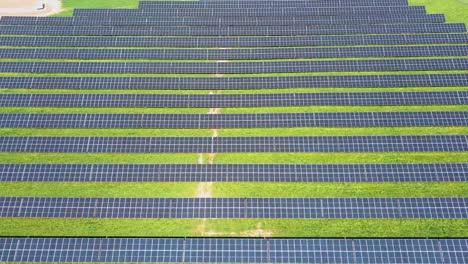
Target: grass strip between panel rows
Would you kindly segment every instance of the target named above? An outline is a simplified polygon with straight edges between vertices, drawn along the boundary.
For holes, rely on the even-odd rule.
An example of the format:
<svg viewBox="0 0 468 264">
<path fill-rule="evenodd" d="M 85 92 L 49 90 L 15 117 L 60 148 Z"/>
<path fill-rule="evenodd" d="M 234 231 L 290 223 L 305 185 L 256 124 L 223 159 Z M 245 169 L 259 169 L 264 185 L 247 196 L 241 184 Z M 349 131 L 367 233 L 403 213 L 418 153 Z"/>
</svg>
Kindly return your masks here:
<svg viewBox="0 0 468 264">
<path fill-rule="evenodd" d="M 220 129 L 218 133 L 219 137 L 247 137 L 264 136 L 268 137 L 275 136 L 381 136 L 412 135 L 457 135 L 464 134 L 468 135 L 468 127 L 391 127 L 387 128 L 377 127 L 365 127 L 361 128 L 349 127 L 344 128 L 264 128 L 242 129 Z M 0 136 L 66 136 L 77 137 L 98 136 L 121 137 L 212 137 L 212 132 L 208 129 L 59 129 L 13 128 L 0 128 Z"/>
<path fill-rule="evenodd" d="M 468 182 L 440 182 L 418 183 L 267 183 L 263 182 L 249 183 L 243 183 L 237 182 L 233 183 L 215 182 L 211 185 L 212 197 L 241 198 L 247 197 L 264 198 L 335 198 L 342 197 L 346 198 L 367 197 L 464 197 L 468 192 Z M 77 183 L 63 182 L 0 182 L 0 196 L 33 197 L 93 197 L 158 198 L 183 198 L 196 197 L 199 183 L 188 182 L 123 183 L 106 183 L 84 182 Z"/>
<path fill-rule="evenodd" d="M 0 236 L 61 236 L 72 237 L 76 236 L 129 237 L 191 237 L 210 236 L 233 237 L 267 237 L 271 236 L 280 237 L 372 237 L 464 237 L 468 237 L 468 220 L 452 219 L 368 219 L 304 220 L 227 219 L 218 220 L 188 219 L 160 219 L 156 220 L 134 219 L 17 219 L 5 218 L 0 220 Z"/>
</svg>

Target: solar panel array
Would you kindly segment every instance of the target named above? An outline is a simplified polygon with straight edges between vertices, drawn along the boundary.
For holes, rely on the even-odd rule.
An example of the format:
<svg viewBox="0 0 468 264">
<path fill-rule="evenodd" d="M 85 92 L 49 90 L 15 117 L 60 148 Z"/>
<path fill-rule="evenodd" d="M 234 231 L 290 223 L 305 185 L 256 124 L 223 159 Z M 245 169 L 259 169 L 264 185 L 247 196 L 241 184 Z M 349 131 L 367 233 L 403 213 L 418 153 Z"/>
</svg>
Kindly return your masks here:
<svg viewBox="0 0 468 264">
<path fill-rule="evenodd" d="M 73 107 L 112 108 L 116 107 L 123 108 L 210 108 L 229 107 L 233 108 L 240 107 L 263 107 L 316 106 L 417 106 L 440 105 L 468 105 L 468 92 L 460 91 L 454 92 L 384 92 L 362 93 L 297 93 L 275 94 L 231 94 L 199 95 L 177 94 L 0 94 L 0 106 L 5 107 Z"/>
<path fill-rule="evenodd" d="M 440 136 L 430 136 L 335 136 L 325 137 L 321 136 L 313 137 L 188 137 L 13 137 L 0 137 L 0 152 L 12 153 L 16 152 L 43 153 L 250 153 L 257 153 L 278 152 L 285 153 L 310 152 L 333 153 L 340 152 L 347 153 L 370 152 L 468 152 L 468 136 L 462 135 L 456 135 L 450 136 L 446 135 Z"/>
<path fill-rule="evenodd" d="M 1 88 L 11 89 L 121 89 L 174 90 L 244 90 L 267 89 L 310 88 L 385 88 L 408 87 L 455 87 L 468 86 L 468 74 L 423 74 L 411 75 L 353 75 L 331 76 L 267 77 L 226 77 L 222 78 L 204 77 L 0 77 Z"/>
<path fill-rule="evenodd" d="M 149 37 L 89 37 L 81 36 L 77 37 L 19 36 L 6 36 L 0 37 L 0 42 L 2 46 L 26 47 L 130 47 L 153 47 L 202 48 L 228 48 L 251 47 L 280 47 L 321 46 L 337 46 L 376 45 L 404 45 L 465 44 L 468 40 L 468 34 L 462 34 L 453 33 L 449 34 L 423 34 L 371 35 L 354 35 L 332 36 L 327 35 L 317 36 L 260 37 L 165 37 L 161 38 Z"/>
<path fill-rule="evenodd" d="M 88 27 L 82 26 L 77 27 L 73 26 L 65 27 L 39 26 L 35 27 L 17 26 L 10 26 L 6 25 L 0 27 L 0 34 L 5 35 L 13 35 L 78 36 L 281 36 L 312 35 L 316 34 L 325 35 L 368 34 L 377 34 L 381 33 L 390 34 L 419 33 L 459 33 L 466 32 L 466 28 L 464 24 L 414 24 L 404 25 L 398 24 L 396 25 L 347 25 L 311 26 L 296 25 L 294 26 L 271 26 L 237 27 L 233 26 L 211 27 L 200 26 L 188 27 L 156 27 L 146 26 L 142 28 L 141 26 L 120 26 L 116 27 L 108 26 L 92 26 Z"/>
<path fill-rule="evenodd" d="M 200 114 L 0 114 L 0 128 L 121 128 L 144 129 L 154 128 L 163 129 L 202 129 L 225 128 L 250 128 L 299 127 L 430 127 L 447 126 L 451 127 L 462 126 L 468 126 L 468 112 L 379 112 L 345 113 L 302 113 L 280 114 L 228 114 L 222 115 Z"/>
<path fill-rule="evenodd" d="M 468 115 L 463 106 L 468 105 L 468 36 L 464 23 L 447 23 L 443 14 L 428 14 L 424 6 L 409 6 L 407 0 L 204 0 L 200 1 L 141 1 L 137 9 L 74 9 L 74 17 L 0 17 L 0 89 L 5 90 L 0 95 L 0 154 L 14 162 L 0 164 L 0 183 L 23 195 L 0 197 L 0 221 L 44 221 L 36 228 L 62 229 L 59 225 L 50 226 L 50 218 L 96 222 L 123 219 L 164 219 L 170 226 L 173 219 L 191 219 L 209 226 L 211 219 L 232 219 L 236 222 L 274 219 L 278 222 L 319 219 L 328 221 L 350 219 L 359 223 L 389 219 L 403 224 L 407 221 L 465 221 L 468 217 L 468 198 L 456 192 L 468 179 L 468 165 L 464 156 L 468 151 Z M 468 263 L 468 239 L 277 239 L 115 238 L 40 238 L 0 237 L 0 262 L 85 263 Z M 266 183 L 331 184 L 345 188 L 356 183 L 387 185 L 405 183 L 417 189 L 420 183 L 437 184 L 437 188 L 455 188 L 444 197 L 435 197 L 424 191 L 419 199 L 406 191 L 404 197 L 389 198 L 390 194 L 383 192 L 381 197 L 301 198 L 130 198 L 115 196 L 70 193 L 67 197 L 27 197 L 24 186 L 33 186 L 38 193 L 47 193 L 48 185 L 69 190 L 70 183 L 77 186 L 131 183 L 130 192 L 143 183 L 165 183 L 172 184 L 218 182 L 249 182 L 259 189 Z M 293 164 L 224 164 L 217 164 L 215 153 L 250 153 L 251 157 L 263 152 L 274 163 L 279 153 L 295 153 Z M 138 153 L 198 153 L 200 163 L 176 156 L 171 162 L 183 164 L 130 164 Z M 214 130 L 212 137 L 166 137 L 156 129 L 183 129 Z M 314 128 L 332 132 L 330 136 L 289 136 L 290 128 L 303 129 Z M 259 136 L 224 136 L 224 129 L 248 129 L 267 129 Z M 274 110 L 226 110 L 227 114 L 215 114 L 219 108 L 239 108 L 282 107 Z M 124 135 L 126 129 L 146 129 L 141 135 L 113 136 L 113 129 Z M 340 153 L 354 164 L 345 164 L 326 155 Z M 80 129 L 90 129 L 91 136 L 68 136 L 63 128 L 76 135 Z M 183 113 L 165 114 L 166 108 L 186 108 Z M 445 235 L 445 225 L 436 223 L 430 227 Z M 199 114 L 203 109 L 190 114 L 190 108 L 211 108 L 209 113 Z M 336 129 L 348 132 L 350 136 L 333 136 Z M 276 136 L 272 128 L 282 128 L 286 136 Z M 357 131 L 384 131 L 381 136 Z M 204 154 L 215 158 L 204 165 Z M 433 154 L 427 163 L 416 163 Z M 48 129 L 55 129 L 55 136 L 50 136 Z M 152 163 L 141 154 L 142 162 Z M 11 226 L 13 236 L 19 227 Z M 113 164 L 114 160 L 129 164 Z M 124 229 L 120 234 L 132 235 Z M 89 164 L 76 157 L 85 157 Z M 279 89 L 275 93 L 264 89 Z"/>
<path fill-rule="evenodd" d="M 326 23 L 332 25 L 391 24 L 416 23 L 445 23 L 445 16 L 438 14 L 402 14 L 382 15 L 378 17 L 370 15 L 362 15 L 358 16 L 352 15 L 336 17 L 278 17 L 186 17 L 178 17 L 177 19 L 170 17 L 158 18 L 150 17 L 144 18 L 136 17 L 123 20 L 112 17 L 97 17 L 91 20 L 87 17 L 62 17 L 58 18 L 40 17 L 2 17 L 0 20 L 0 25 L 26 25 L 69 26 L 88 26 L 92 25 L 107 26 L 153 26 L 157 27 L 168 26 L 257 26 L 280 26 L 303 25 L 314 25 L 320 23 Z"/>
<path fill-rule="evenodd" d="M 254 74 L 273 73 L 329 72 L 390 71 L 428 71 L 461 70 L 468 70 L 468 59 L 413 59 L 409 60 L 370 60 L 350 61 L 278 62 L 244 62 L 228 63 L 224 62 L 210 63 L 203 63 L 171 62 L 167 63 L 115 62 L 107 63 L 55 62 L 0 62 L 0 71 L 5 72 L 28 73 L 81 73 L 104 74 L 241 74 L 250 73 Z M 431 80 L 434 79 L 434 85 L 446 78 L 448 82 L 450 76 L 431 76 Z M 330 78 L 329 83 L 334 84 L 333 78 Z M 236 79 L 227 81 L 236 82 Z M 265 80 L 265 84 L 271 81 Z M 290 84 L 294 86 L 294 81 Z M 314 81 L 309 85 L 314 85 Z"/>
<path fill-rule="evenodd" d="M 142 165 L 130 164 L 0 164 L 0 181 L 9 182 L 351 182 L 467 182 L 468 164 L 463 163 L 451 163 L 449 164 L 345 164 L 323 165 L 304 165 L 286 164 L 282 165 L 268 164 L 208 164 L 203 165 L 179 164 L 175 165 L 169 164 L 146 164 Z"/>
<path fill-rule="evenodd" d="M 416 46 L 402 47 L 398 46 L 394 47 L 372 47 L 338 48 L 281 48 L 259 49 L 208 50 L 198 49 L 179 49 L 175 50 L 167 49 L 146 49 L 142 50 L 128 49 L 0 49 L 0 58 L 7 59 L 55 59 L 88 60 L 92 59 L 101 60 L 133 60 L 142 59 L 165 60 L 181 60 L 185 59 L 198 60 L 235 60 L 278 59 L 323 58 L 383 57 L 416 57 L 439 56 L 463 56 L 468 54 L 468 46 Z"/>
<path fill-rule="evenodd" d="M 233 263 L 383 263 L 466 263 L 467 257 L 468 240 L 464 239 L 308 239 L 221 239 L 147 238 L 0 238 L 0 262 L 55 262 L 120 263 Z"/>
<path fill-rule="evenodd" d="M 172 218 L 197 219 L 241 219 L 245 218 L 262 219 L 464 219 L 468 218 L 468 198 L 73 198 L 29 197 L 0 197 L 0 217 L 7 218 L 148 218 L 168 219 Z"/>
</svg>

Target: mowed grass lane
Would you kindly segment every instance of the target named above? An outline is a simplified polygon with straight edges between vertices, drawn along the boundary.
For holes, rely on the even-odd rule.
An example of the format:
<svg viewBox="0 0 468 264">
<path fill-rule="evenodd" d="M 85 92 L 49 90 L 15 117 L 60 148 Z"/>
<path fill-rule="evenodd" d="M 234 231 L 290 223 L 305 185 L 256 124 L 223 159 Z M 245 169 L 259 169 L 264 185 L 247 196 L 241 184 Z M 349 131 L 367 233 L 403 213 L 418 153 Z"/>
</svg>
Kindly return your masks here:
<svg viewBox="0 0 468 264">
<path fill-rule="evenodd" d="M 165 219 L 143 220 L 121 219 L 0 219 L 0 235 L 9 236 L 263 236 L 296 237 L 466 237 L 468 233 L 468 220 L 436 220 L 432 219 L 418 220 L 341 220 L 266 220 L 250 219 L 196 220 Z M 426 183 L 212 183 L 212 197 L 448 197 L 464 197 L 468 191 L 468 184 L 463 182 L 435 182 Z M 0 196 L 87 197 L 196 197 L 199 183 L 19 183 L 0 183 Z M 358 164 L 381 163 L 449 163 L 468 162 L 468 153 L 224 153 L 215 155 L 214 164 L 247 163 L 292 164 L 334 164 L 345 163 Z M 157 163 L 166 164 L 195 164 L 200 162 L 199 154 L 112 154 L 0 153 L 1 163 L 72 163 L 95 164 L 114 163 L 137 164 Z M 219 129 L 219 136 L 293 136 L 354 135 L 399 135 L 468 134 L 468 127 L 405 128 L 317 128 Z M 0 136 L 193 136 L 211 137 L 211 130 L 173 129 L 149 129 L 145 130 L 125 129 L 0 129 Z M 367 107 L 282 107 L 260 108 L 221 108 L 221 114 L 240 113 L 346 112 L 397 111 L 465 111 L 467 106 L 401 106 Z M 210 109 L 175 109 L 67 108 L 18 108 L 0 108 L 1 113 L 205 113 Z M 410 0 L 411 4 L 427 4 L 428 11 L 438 13 L 444 10 L 449 22 L 467 22 L 467 6 L 461 6 L 456 0 L 446 1 Z M 206 94 L 210 91 L 192 91 L 98 90 L 45 90 L 11 89 L 1 93 L 79 93 Z M 124 0 L 114 1 L 64 0 L 65 12 L 61 15 L 71 15 L 71 7 L 86 8 L 135 8 L 139 2 Z M 334 88 L 324 89 L 304 89 L 223 91 L 223 94 L 290 93 L 317 92 L 380 92 L 384 90 L 371 88 L 357 89 Z M 367 72 L 329 73 L 270 74 L 254 75 L 258 77 L 265 76 L 309 76 L 393 74 L 425 74 L 429 72 Z M 384 91 L 467 91 L 468 87 L 434 88 L 419 87 L 415 88 L 388 88 Z M 78 76 L 54 74 L 15 74 L 5 73 L 0 76 Z M 201 156 L 203 163 L 209 163 L 209 157 L 205 154 Z M 199 76 L 213 77 L 210 75 L 184 75 L 180 77 Z M 446 73 L 468 73 L 467 71 L 449 71 Z M 181 75 L 161 75 L 165 77 L 178 77 Z M 117 75 L 136 77 L 149 75 Z M 58 60 L 33 60 L 38 61 L 62 61 Z M 251 75 L 233 75 L 239 77 Z"/>
</svg>

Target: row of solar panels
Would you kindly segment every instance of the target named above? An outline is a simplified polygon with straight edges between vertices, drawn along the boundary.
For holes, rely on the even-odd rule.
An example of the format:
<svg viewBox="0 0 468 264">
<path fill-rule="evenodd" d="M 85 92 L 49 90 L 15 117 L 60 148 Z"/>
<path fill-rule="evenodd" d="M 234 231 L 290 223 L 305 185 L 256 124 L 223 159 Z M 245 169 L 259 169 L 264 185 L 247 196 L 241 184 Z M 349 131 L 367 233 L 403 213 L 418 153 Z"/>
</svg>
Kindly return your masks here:
<svg viewBox="0 0 468 264">
<path fill-rule="evenodd" d="M 463 264 L 468 262 L 468 239 L 462 239 L 214 239 L 174 238 L 0 238 L 0 262 L 78 263 L 201 263 L 366 263 L 385 264 L 392 263 L 396 264 L 405 263 L 442 263 Z"/>
<path fill-rule="evenodd" d="M 468 136 L 460 135 L 440 136 L 335 136 L 325 137 L 321 136 L 311 137 L 176 137 L 0 137 L 0 152 L 12 153 L 16 152 L 47 153 L 249 153 L 279 152 L 286 153 L 328 153 L 339 152 L 346 153 L 369 152 L 468 152 Z"/>
<path fill-rule="evenodd" d="M 326 76 L 272 77 L 231 77 L 227 78 L 199 77 L 95 77 L 0 77 L 0 88 L 17 89 L 98 89 L 136 89 L 159 90 L 229 90 L 307 88 L 386 88 L 409 87 L 461 87 L 468 86 L 468 74 L 418 74 L 416 75 L 360 75 Z"/>
<path fill-rule="evenodd" d="M 10 48 L 6 49 L 0 49 L 0 58 L 7 59 L 62 59 L 85 60 L 102 60 L 106 59 L 119 60 L 255 60 L 278 59 L 300 59 L 325 58 L 394 57 L 425 57 L 448 56 L 467 56 L 468 52 L 468 46 L 389 46 L 387 47 L 361 47 L 327 48 L 275 48 L 253 49 L 52 49 L 34 49 L 36 48 L 27 49 L 23 48 L 19 49 Z"/>
<path fill-rule="evenodd" d="M 435 71 L 468 70 L 468 59 L 462 58 L 458 59 L 407 59 L 403 60 L 399 59 L 385 60 L 348 60 L 340 61 L 336 60 L 326 61 L 305 61 L 283 62 L 238 62 L 234 63 L 220 62 L 213 63 L 203 62 L 164 62 L 160 63 L 146 62 L 89 62 L 85 63 L 81 62 L 0 62 L 0 72 L 7 73 L 62 73 L 77 74 L 81 73 L 98 74 L 210 74 L 252 74 L 275 73 L 295 73 L 318 72 L 378 72 L 382 71 L 386 72 L 391 71 Z"/>
<path fill-rule="evenodd" d="M 300 7 L 294 8 L 282 7 L 276 8 L 276 7 L 256 9 L 244 8 L 214 8 L 194 9 L 190 8 L 142 10 L 138 9 L 74 9 L 74 16 L 79 17 L 92 17 L 104 15 L 107 16 L 142 17 L 158 17 L 189 16 L 242 17 L 251 16 L 293 16 L 297 17 L 304 16 L 336 16 L 356 14 L 366 15 L 391 14 L 398 14 L 427 13 L 424 6 L 398 6 L 396 7 L 349 7 L 345 8 L 339 7 Z"/>
<path fill-rule="evenodd" d="M 203 47 L 218 48 L 247 47 L 274 47 L 327 46 L 372 45 L 408 45 L 431 44 L 466 44 L 468 41 L 468 34 L 453 34 L 409 34 L 391 35 L 331 36 L 327 35 L 317 36 L 263 37 L 168 37 L 161 38 L 151 37 L 50 37 L 43 36 L 15 37 L 0 37 L 0 46 L 8 46 L 19 47 L 23 46 L 46 47 L 62 46 L 67 47 L 152 47 L 182 47 L 199 48 Z"/>
<path fill-rule="evenodd" d="M 309 35 L 342 35 L 365 34 L 394 34 L 417 33 L 461 33 L 466 32 L 465 24 L 398 24 L 394 25 L 332 25 L 310 26 L 261 26 L 237 27 L 233 26 L 219 27 L 152 27 L 130 26 L 122 26 L 110 27 L 104 26 L 78 27 L 74 26 L 70 27 L 36 26 L 32 27 L 28 26 L 0 26 L 0 34 L 5 35 L 37 35 L 54 36 L 58 35 L 63 36 L 286 36 Z"/>
<path fill-rule="evenodd" d="M 0 217 L 5 218 L 145 218 L 169 219 L 174 218 L 207 219 L 222 219 L 227 218 L 244 219 L 248 218 L 265 219 L 461 219 L 468 218 L 468 198 L 327 198 L 169 198 L 58 198 L 36 197 L 0 197 Z"/>
<path fill-rule="evenodd" d="M 359 16 L 341 16 L 336 18 L 328 17 L 249 17 L 236 18 L 232 17 L 179 17 L 175 18 L 169 17 L 161 18 L 157 17 L 145 18 L 137 18 L 126 19 L 107 17 L 100 17 L 92 19 L 88 19 L 88 17 L 1 17 L 0 21 L 0 25 L 21 25 L 76 26 L 96 25 L 107 26 L 191 26 L 274 26 L 328 24 L 336 25 L 351 24 L 392 24 L 415 23 L 444 23 L 445 19 L 444 15 L 434 14 L 403 14 L 405 15 Z"/>
<path fill-rule="evenodd" d="M 197 108 L 258 107 L 267 107 L 314 106 L 407 106 L 430 105 L 468 105 L 468 92 L 459 92 L 388 92 L 382 93 L 378 92 L 364 93 L 309 93 L 287 94 L 254 94 L 210 95 L 166 94 L 0 94 L 0 107 L 77 107 L 100 108 Z"/>
<path fill-rule="evenodd" d="M 202 114 L 0 114 L 0 128 L 122 128 L 145 129 L 153 128 L 170 129 L 200 129 L 223 128 L 265 128 L 296 127 L 430 127 L 447 126 L 451 127 L 462 126 L 468 126 L 468 112 L 369 112 L 349 113 L 297 113 L 275 114 L 227 114 L 222 115 Z"/>
<path fill-rule="evenodd" d="M 142 165 L 130 164 L 0 164 L 0 182 L 7 182 L 333 182 L 351 183 L 362 182 L 464 182 L 468 181 L 467 175 L 468 171 L 468 164 L 451 163 L 449 164 L 334 164 L 330 165 L 322 164 L 318 165 L 290 164 L 283 165 L 267 164 L 211 164 L 207 165 L 183 164 L 146 164 Z"/>
<path fill-rule="evenodd" d="M 301 1 L 293 0 L 291 1 L 186 1 L 182 2 L 172 1 L 139 1 L 139 9 L 180 8 L 243 8 L 254 8 L 277 7 L 315 7 L 330 6 L 334 7 L 349 6 L 408 6 L 408 0 L 388 0 L 384 1 L 366 0 L 353 1 L 345 0 L 315 1 Z"/>
</svg>

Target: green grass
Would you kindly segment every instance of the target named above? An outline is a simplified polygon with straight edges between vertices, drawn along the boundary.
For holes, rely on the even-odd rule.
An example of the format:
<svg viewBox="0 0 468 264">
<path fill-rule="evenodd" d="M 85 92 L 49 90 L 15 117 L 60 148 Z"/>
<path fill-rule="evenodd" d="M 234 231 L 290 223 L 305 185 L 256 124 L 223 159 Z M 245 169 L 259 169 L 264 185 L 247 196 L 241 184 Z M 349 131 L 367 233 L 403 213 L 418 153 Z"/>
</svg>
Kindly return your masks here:
<svg viewBox="0 0 468 264">
<path fill-rule="evenodd" d="M 409 4 L 419 6 L 425 6 L 428 13 L 444 14 L 447 22 L 452 23 L 458 23 L 462 22 L 468 25 L 468 1 L 464 0 L 408 0 Z"/>
<path fill-rule="evenodd" d="M 195 197 L 198 183 L 169 183 L 165 182 L 151 183 L 90 183 L 86 182 L 80 183 L 69 183 L 57 182 L 51 183 L 33 182 L 15 182 L 13 183 L 0 183 L 0 196 L 47 197 L 113 197 L 144 198 L 148 197 L 157 198 L 161 197 L 174 198 Z"/>
<path fill-rule="evenodd" d="M 223 219 L 219 220 L 175 219 L 20 219 L 0 218 L 0 236 L 100 236 L 185 237 L 214 236 L 227 237 L 240 236 L 244 237 L 259 236 L 294 237 L 468 237 L 468 220 L 413 219 L 305 220 Z M 465 197 L 468 192 L 468 184 L 464 182 L 435 182 L 427 183 L 214 183 L 212 189 L 213 197 Z M 194 197 L 199 183 L 40 183 L 16 182 L 12 183 L 0 183 L 0 196 L 91 197 Z M 468 153 L 219 153 L 214 160 L 217 164 L 234 163 L 315 164 L 434 163 L 468 162 Z M 56 163 L 63 164 L 76 163 L 99 164 L 107 163 L 128 164 L 197 164 L 199 154 L 120 154 L 106 153 L 102 154 L 44 153 L 0 153 L 0 163 Z M 440 134 L 468 134 L 468 127 L 410 128 L 316 128 L 244 129 L 220 129 L 220 136 L 295 136 L 370 135 L 417 135 Z M 114 129 L 0 129 L 0 136 L 210 136 L 210 130 Z M 222 113 L 354 112 L 433 111 L 468 111 L 467 106 L 401 106 L 337 107 L 333 106 L 245 108 L 222 108 Z M 1 113 L 159 113 L 165 114 L 184 113 L 207 113 L 209 109 L 203 108 L 39 108 L 0 108 Z M 467 91 L 468 87 L 432 88 L 419 87 L 415 88 L 392 88 L 388 89 L 372 88 L 347 89 L 343 88 L 312 89 L 257 90 L 221 91 L 225 94 L 332 92 L 375 92 L 388 91 L 397 92 L 420 91 Z M 448 22 L 468 22 L 468 5 L 456 0 L 409 0 L 412 5 L 425 5 L 430 13 L 445 13 Z M 159 94 L 205 94 L 209 91 L 133 90 L 49 90 L 4 89 L 1 93 L 65 93 L 90 94 L 94 93 Z M 138 0 L 63 0 L 64 11 L 60 15 L 71 16 L 73 8 L 137 8 Z M 468 73 L 468 71 L 438 71 L 434 72 L 359 72 L 258 74 L 224 75 L 226 77 L 311 76 L 351 75 Z M 67 76 L 84 77 L 88 76 L 175 77 L 213 77 L 213 75 L 127 74 L 123 75 L 63 74 L 14 74 L 4 73 L 0 76 Z M 208 156 L 203 154 L 203 162 L 207 163 Z"/>
<path fill-rule="evenodd" d="M 72 16 L 74 8 L 138 8 L 138 0 L 62 0 L 62 12 L 57 15 L 60 16 Z"/>
<path fill-rule="evenodd" d="M 251 129 L 223 129 L 219 130 L 219 136 L 224 137 L 244 137 L 267 136 L 275 135 L 276 136 L 365 136 L 394 135 L 451 135 L 468 134 L 468 127 L 403 127 L 385 128 L 375 127 L 369 128 L 366 127 L 362 128 L 273 128 Z M 32 128 L 20 129 L 0 128 L 0 136 L 68 136 L 72 137 L 87 136 L 131 137 L 212 137 L 212 131 L 207 129 L 30 129 Z"/>
<path fill-rule="evenodd" d="M 202 236 L 241 237 L 275 236 L 280 237 L 408 237 L 468 237 L 468 220 L 424 219 L 413 219 L 409 220 L 394 219 L 390 220 L 382 219 L 354 220 L 297 220 L 235 219 L 206 220 L 198 219 L 157 219 L 153 220 L 139 219 L 19 219 L 1 218 L 0 223 L 0 236 L 64 236 L 68 237 L 81 236 L 99 236 L 106 237 L 110 236 L 151 237 L 198 237 Z"/>
<path fill-rule="evenodd" d="M 212 185 L 212 197 L 255 197 L 304 198 L 343 197 L 462 197 L 468 193 L 468 183 L 462 182 L 400 183 L 263 183 L 221 183 L 217 182 Z M 199 183 L 172 183 L 168 182 L 148 183 L 106 183 L 84 182 L 77 183 L 65 182 L 1 182 L 0 187 L 0 196 L 9 196 L 26 197 L 30 196 L 41 197 L 118 197 L 141 198 L 175 198 L 196 197 L 196 193 Z"/>
</svg>

